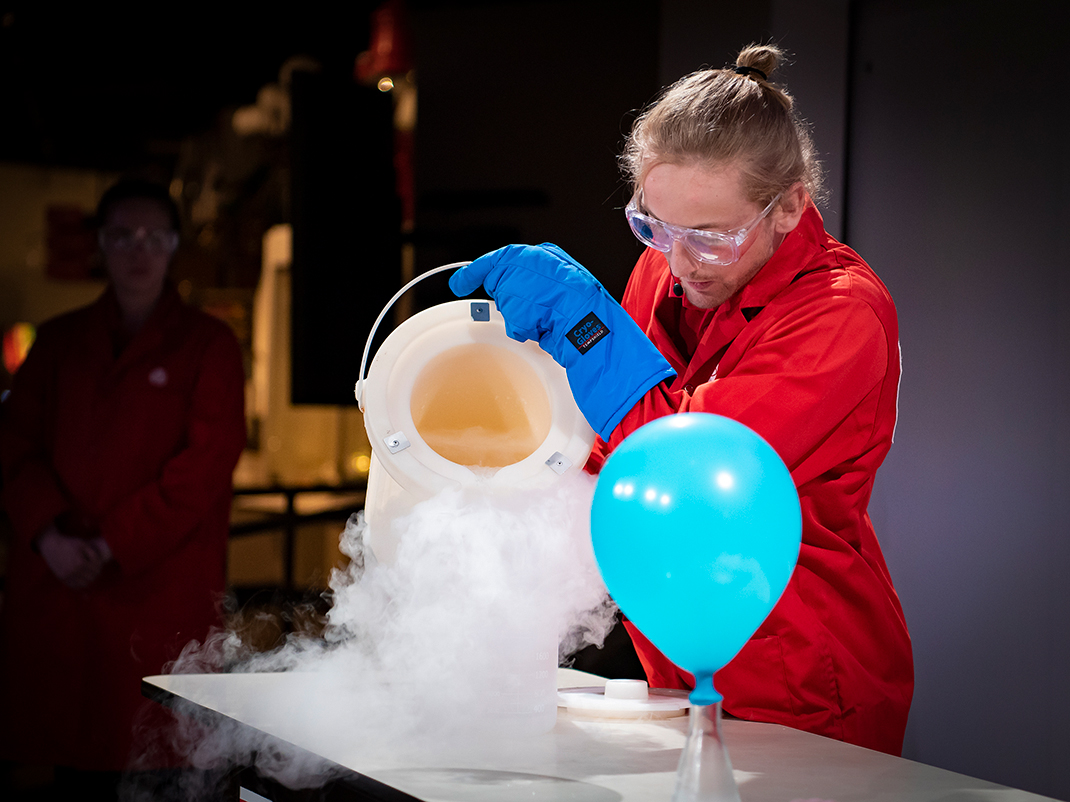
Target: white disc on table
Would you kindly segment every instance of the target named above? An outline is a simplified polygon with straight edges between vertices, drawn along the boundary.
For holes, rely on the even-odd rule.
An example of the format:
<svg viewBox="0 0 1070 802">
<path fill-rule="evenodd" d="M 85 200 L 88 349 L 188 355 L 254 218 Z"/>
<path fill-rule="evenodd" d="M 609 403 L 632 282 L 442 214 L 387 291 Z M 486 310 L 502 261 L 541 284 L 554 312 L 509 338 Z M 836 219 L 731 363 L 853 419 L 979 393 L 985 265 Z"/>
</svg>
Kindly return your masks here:
<svg viewBox="0 0 1070 802">
<path fill-rule="evenodd" d="M 648 689 L 645 680 L 608 680 L 605 687 L 587 687 L 563 689 L 558 691 L 558 706 L 574 717 L 597 719 L 630 719 L 634 720 L 671 718 L 685 715 L 690 705 L 687 691 L 674 689 Z"/>
</svg>

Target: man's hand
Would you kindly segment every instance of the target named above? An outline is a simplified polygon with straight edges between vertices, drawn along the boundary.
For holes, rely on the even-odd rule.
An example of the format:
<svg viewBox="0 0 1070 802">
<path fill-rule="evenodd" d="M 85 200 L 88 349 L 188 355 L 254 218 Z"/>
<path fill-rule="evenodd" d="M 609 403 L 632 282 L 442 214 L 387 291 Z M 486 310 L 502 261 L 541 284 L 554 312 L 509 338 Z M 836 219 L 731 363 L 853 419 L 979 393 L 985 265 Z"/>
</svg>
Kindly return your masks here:
<svg viewBox="0 0 1070 802">
<path fill-rule="evenodd" d="M 93 543 L 82 539 L 65 535 L 56 528 L 55 524 L 50 524 L 36 539 L 37 549 L 54 575 L 65 585 L 73 589 L 81 589 L 89 586 L 99 575 L 105 564 L 110 558 L 110 551 L 104 543 L 104 552 Z"/>
</svg>

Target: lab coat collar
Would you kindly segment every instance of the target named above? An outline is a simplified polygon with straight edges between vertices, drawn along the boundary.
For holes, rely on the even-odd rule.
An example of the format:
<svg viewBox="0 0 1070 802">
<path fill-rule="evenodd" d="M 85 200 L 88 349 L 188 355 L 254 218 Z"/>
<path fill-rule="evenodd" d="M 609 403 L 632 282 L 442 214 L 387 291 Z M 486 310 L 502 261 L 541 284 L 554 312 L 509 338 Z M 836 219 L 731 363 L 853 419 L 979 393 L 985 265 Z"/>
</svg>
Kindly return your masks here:
<svg viewBox="0 0 1070 802">
<path fill-rule="evenodd" d="M 114 289 L 110 284 L 95 305 L 98 318 L 108 336 L 117 368 L 130 363 L 140 355 L 157 347 L 162 340 L 165 331 L 174 315 L 180 311 L 183 303 L 173 283 L 167 279 L 157 304 L 141 329 L 131 339 L 124 331 L 122 323 L 122 313 Z M 116 349 L 116 344 L 125 343 L 121 349 Z"/>
</svg>

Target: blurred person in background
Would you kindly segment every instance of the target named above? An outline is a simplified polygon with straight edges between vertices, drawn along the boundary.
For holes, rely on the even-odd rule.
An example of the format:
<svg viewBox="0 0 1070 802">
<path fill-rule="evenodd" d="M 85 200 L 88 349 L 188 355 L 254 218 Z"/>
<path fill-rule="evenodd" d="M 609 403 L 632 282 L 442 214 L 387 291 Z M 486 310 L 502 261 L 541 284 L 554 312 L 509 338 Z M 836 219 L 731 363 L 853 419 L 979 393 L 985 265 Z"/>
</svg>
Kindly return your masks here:
<svg viewBox="0 0 1070 802">
<path fill-rule="evenodd" d="M 169 714 L 141 698 L 140 678 L 163 672 L 193 638 L 202 641 L 220 620 L 219 607 L 224 590 L 232 473 L 245 442 L 244 373 L 239 345 L 226 324 L 185 304 L 167 276 L 180 232 L 178 209 L 164 188 L 141 180 L 121 180 L 103 195 L 95 217 L 109 285 L 97 302 L 44 323 L 26 360 L 17 373 L 0 422 L 1 498 L 13 531 L 0 632 L 0 758 L 18 765 L 53 766 L 57 798 L 113 798 L 124 769 L 171 770 L 177 759 L 167 754 L 133 755 L 134 726 L 163 727 Z"/>
</svg>

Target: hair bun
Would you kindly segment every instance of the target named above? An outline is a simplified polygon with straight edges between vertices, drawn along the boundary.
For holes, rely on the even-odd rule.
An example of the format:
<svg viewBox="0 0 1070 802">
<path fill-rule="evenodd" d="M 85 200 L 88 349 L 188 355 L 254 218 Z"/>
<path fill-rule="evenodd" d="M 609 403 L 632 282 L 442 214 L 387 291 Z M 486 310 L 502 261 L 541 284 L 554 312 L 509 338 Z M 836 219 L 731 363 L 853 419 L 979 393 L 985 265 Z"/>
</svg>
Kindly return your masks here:
<svg viewBox="0 0 1070 802">
<path fill-rule="evenodd" d="M 766 45 L 750 44 L 742 49 L 736 59 L 734 72 L 745 75 L 755 75 L 765 82 L 773 74 L 784 55 L 784 51 L 773 45 Z"/>
</svg>

